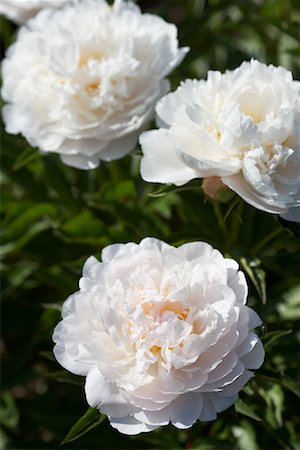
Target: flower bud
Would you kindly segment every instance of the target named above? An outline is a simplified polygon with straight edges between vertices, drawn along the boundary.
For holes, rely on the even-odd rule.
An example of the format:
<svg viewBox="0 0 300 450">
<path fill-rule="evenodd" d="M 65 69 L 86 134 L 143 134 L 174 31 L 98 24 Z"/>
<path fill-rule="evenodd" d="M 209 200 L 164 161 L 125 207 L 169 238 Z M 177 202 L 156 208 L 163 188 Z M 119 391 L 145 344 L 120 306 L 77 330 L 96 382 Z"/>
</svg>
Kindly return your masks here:
<svg viewBox="0 0 300 450">
<path fill-rule="evenodd" d="M 228 201 L 233 197 L 234 193 L 222 182 L 221 178 L 216 176 L 211 176 L 213 177 L 208 177 L 203 179 L 202 186 L 202 188 L 206 196 L 208 196 L 210 199 L 215 200 L 219 202 L 224 203 Z"/>
</svg>

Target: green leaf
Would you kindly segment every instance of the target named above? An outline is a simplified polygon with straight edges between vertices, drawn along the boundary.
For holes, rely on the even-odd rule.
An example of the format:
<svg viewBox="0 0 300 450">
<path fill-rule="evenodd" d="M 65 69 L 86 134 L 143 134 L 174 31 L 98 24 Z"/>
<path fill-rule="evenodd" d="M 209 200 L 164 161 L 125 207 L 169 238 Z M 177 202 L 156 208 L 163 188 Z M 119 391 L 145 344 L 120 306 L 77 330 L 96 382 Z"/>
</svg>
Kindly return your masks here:
<svg viewBox="0 0 300 450">
<path fill-rule="evenodd" d="M 2 290 L 2 299 L 6 298 L 12 294 L 16 289 L 22 286 L 24 289 L 25 285 L 25 281 L 37 270 L 38 266 L 35 262 L 27 261 L 26 265 L 22 262 L 17 264 L 13 266 L 9 265 L 6 269 L 7 273 L 7 277 L 9 282 L 7 288 Z"/>
<path fill-rule="evenodd" d="M 165 186 L 161 188 L 160 188 L 156 191 L 147 194 L 151 197 L 157 198 L 158 197 L 162 197 L 168 194 L 176 193 L 184 191 L 196 191 L 194 190 L 201 192 L 200 188 L 200 184 L 199 183 L 196 185 L 194 184 L 181 187 L 173 186 Z"/>
<path fill-rule="evenodd" d="M 281 427 L 283 423 L 282 416 L 284 405 L 284 394 L 281 388 L 278 384 L 274 384 L 270 390 L 268 391 L 268 395 L 272 403 L 273 407 L 274 417 L 278 426 Z"/>
<path fill-rule="evenodd" d="M 87 411 L 75 424 L 61 443 L 61 445 L 75 440 L 82 436 L 92 429 L 99 425 L 106 417 L 105 415 L 101 415 L 97 409 L 90 407 Z"/>
<path fill-rule="evenodd" d="M 114 186 L 112 186 L 110 182 L 108 186 L 104 195 L 105 201 L 114 201 L 125 200 L 128 198 L 135 198 L 136 196 L 136 189 L 134 184 L 132 180 L 125 180 L 123 181 L 118 183 Z"/>
<path fill-rule="evenodd" d="M 63 224 L 62 229 L 68 236 L 75 237 L 99 237 L 105 231 L 104 226 L 102 221 L 95 217 L 93 215 L 89 210 L 84 209 L 79 214 L 74 216 Z"/>
<path fill-rule="evenodd" d="M 239 399 L 235 404 L 235 408 L 236 412 L 244 415 L 253 419 L 257 421 L 261 421 L 261 419 L 253 410 L 250 406 L 246 404 L 243 400 Z"/>
<path fill-rule="evenodd" d="M 28 243 L 37 235 L 50 228 L 50 224 L 41 222 L 35 224 L 21 237 L 17 240 L 13 242 L 8 243 L 5 245 L 3 245 L 0 251 L 0 256 L 3 256 L 8 254 L 13 253 L 22 248 Z"/>
<path fill-rule="evenodd" d="M 57 210 L 53 204 L 44 202 L 33 205 L 22 213 L 12 222 L 7 226 L 3 233 L 3 237 L 6 242 L 19 238 L 19 236 L 27 232 L 34 222 L 41 220 L 43 221 L 46 217 L 55 217 L 57 214 Z"/>
<path fill-rule="evenodd" d="M 79 377 L 72 374 L 64 370 L 58 370 L 60 371 L 50 372 L 47 375 L 47 376 L 54 379 L 59 382 L 62 382 L 74 385 L 82 386 L 83 382 L 83 381 L 82 377 Z"/>
<path fill-rule="evenodd" d="M 39 354 L 41 356 L 47 360 L 52 362 L 56 362 L 56 360 L 53 354 L 53 352 L 49 351 L 40 351 Z"/>
<path fill-rule="evenodd" d="M 38 151 L 37 149 L 34 149 L 30 147 L 26 147 L 16 160 L 13 166 L 13 170 L 18 170 L 29 163 L 36 159 L 41 158 L 42 156 Z"/>
<path fill-rule="evenodd" d="M 300 319 L 300 285 L 294 287 L 284 294 L 283 297 L 284 301 L 280 304 L 279 304 L 277 308 L 281 317 L 286 320 L 296 320 Z"/>
<path fill-rule="evenodd" d="M 300 56 L 300 47 L 298 46 L 296 47 L 288 48 L 283 50 L 284 52 L 294 55 L 298 57 Z"/>
<path fill-rule="evenodd" d="M 294 394 L 300 398 L 300 388 L 299 383 L 297 384 L 287 375 L 286 374 L 282 374 L 281 378 L 281 382 L 282 386 L 294 393 Z"/>
<path fill-rule="evenodd" d="M 232 429 L 233 434 L 237 440 L 238 444 L 240 450 L 259 450 L 259 448 L 256 439 L 256 435 L 254 427 L 248 422 L 244 420 L 240 422 L 240 426 L 233 426 Z"/>
<path fill-rule="evenodd" d="M 270 382 L 278 384 L 290 391 L 298 397 L 300 398 L 300 388 L 299 384 L 295 383 L 290 377 L 285 374 L 281 374 L 281 378 L 276 378 L 258 373 L 257 375 L 256 373 L 256 378 L 260 378 Z"/>
<path fill-rule="evenodd" d="M 256 289 L 263 304 L 267 303 L 266 302 L 266 291 L 265 272 L 261 266 L 261 261 L 258 259 L 250 259 L 246 257 L 242 257 L 239 261 L 253 283 Z"/>
<path fill-rule="evenodd" d="M 3 424 L 10 429 L 14 430 L 17 428 L 19 421 L 19 411 L 17 408 L 13 397 L 9 391 L 3 391 L 2 395 L 0 411 L 0 415 L 1 423 Z"/>
</svg>

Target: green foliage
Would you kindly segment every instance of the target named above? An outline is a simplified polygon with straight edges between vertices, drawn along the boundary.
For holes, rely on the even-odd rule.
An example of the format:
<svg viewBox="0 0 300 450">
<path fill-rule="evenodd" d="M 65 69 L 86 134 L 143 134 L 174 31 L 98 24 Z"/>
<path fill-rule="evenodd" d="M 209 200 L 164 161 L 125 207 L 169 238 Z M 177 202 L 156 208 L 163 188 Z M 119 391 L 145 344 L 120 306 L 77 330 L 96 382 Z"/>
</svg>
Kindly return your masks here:
<svg viewBox="0 0 300 450">
<path fill-rule="evenodd" d="M 297 405 L 299 394 L 299 367 L 300 315 L 299 269 L 300 233 L 299 227 L 257 210 L 235 198 L 226 203 L 214 204 L 204 197 L 199 179 L 179 188 L 145 184 L 139 176 L 139 152 L 110 163 L 103 163 L 98 169 L 87 172 L 65 167 L 56 155 L 43 156 L 20 137 L 9 136 L 2 130 L 2 170 L 0 180 L 2 192 L 1 212 L 2 222 L 1 274 L 2 278 L 2 339 L 1 344 L 3 397 L 0 411 L 3 428 L 0 437 L 0 447 L 10 449 L 58 448 L 63 440 L 62 448 L 96 449 L 115 448 L 189 449 L 200 450 L 236 448 L 243 450 L 270 448 L 300 449 L 298 432 L 300 422 Z M 140 241 L 144 236 L 155 236 L 175 245 L 194 240 L 205 240 L 239 261 L 248 278 L 250 288 L 249 305 L 255 308 L 265 322 L 261 331 L 266 349 L 266 359 L 263 367 L 244 389 L 236 405 L 224 412 L 213 423 L 197 423 L 189 430 L 178 430 L 170 426 L 147 435 L 126 437 L 113 430 L 97 411 L 87 407 L 83 394 L 83 379 L 64 372 L 53 359 L 51 335 L 60 318 L 60 306 L 67 296 L 76 291 L 83 263 L 92 253 L 98 258 L 103 247 L 114 242 Z M 173 89 L 186 77 L 204 77 L 208 69 L 224 70 L 236 67 L 245 59 L 256 57 L 265 62 L 285 65 L 299 79 L 299 1 L 276 0 L 231 2 L 226 0 L 144 0 L 138 2 L 143 10 L 155 13 L 178 25 L 180 44 L 191 46 L 191 51 L 181 66 L 170 76 Z M 14 27 L 2 18 L 2 41 L 6 47 L 14 40 Z"/>
<path fill-rule="evenodd" d="M 96 409 L 90 407 L 84 415 L 80 417 L 80 418 L 73 426 L 67 435 L 64 439 L 61 444 L 69 443 L 77 439 L 85 434 L 89 431 L 97 426 L 104 420 L 105 420 L 105 416 L 101 415 Z"/>
</svg>

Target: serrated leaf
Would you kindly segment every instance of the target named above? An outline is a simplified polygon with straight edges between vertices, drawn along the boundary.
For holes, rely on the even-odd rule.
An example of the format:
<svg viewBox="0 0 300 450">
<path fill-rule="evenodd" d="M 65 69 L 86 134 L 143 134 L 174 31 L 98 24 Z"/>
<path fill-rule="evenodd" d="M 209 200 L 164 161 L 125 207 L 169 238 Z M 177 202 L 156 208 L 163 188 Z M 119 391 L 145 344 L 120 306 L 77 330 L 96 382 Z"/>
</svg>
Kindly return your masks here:
<svg viewBox="0 0 300 450">
<path fill-rule="evenodd" d="M 242 266 L 246 272 L 253 283 L 262 302 L 264 305 L 266 302 L 266 290 L 265 271 L 262 269 L 260 259 L 251 259 L 243 257 L 239 260 Z"/>
<path fill-rule="evenodd" d="M 253 419 L 257 421 L 261 421 L 261 419 L 253 410 L 250 406 L 246 404 L 243 400 L 240 399 L 239 398 L 235 404 L 235 408 L 236 412 L 244 415 Z"/>
<path fill-rule="evenodd" d="M 82 436 L 92 429 L 99 425 L 107 416 L 100 414 L 98 410 L 90 407 L 87 411 L 75 424 L 61 443 L 61 445 L 75 440 Z"/>
</svg>

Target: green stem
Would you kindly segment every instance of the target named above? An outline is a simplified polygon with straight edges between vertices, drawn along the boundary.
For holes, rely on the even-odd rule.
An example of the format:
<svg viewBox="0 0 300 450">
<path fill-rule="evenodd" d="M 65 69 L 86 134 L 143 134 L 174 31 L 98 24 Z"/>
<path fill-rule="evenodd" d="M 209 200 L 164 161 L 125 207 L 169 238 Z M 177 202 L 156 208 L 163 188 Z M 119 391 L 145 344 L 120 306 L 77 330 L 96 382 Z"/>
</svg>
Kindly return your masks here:
<svg viewBox="0 0 300 450">
<path fill-rule="evenodd" d="M 255 246 L 253 249 L 253 253 L 257 253 L 258 252 L 263 248 L 272 240 L 278 235 L 281 233 L 282 229 L 281 228 L 277 228 L 274 230 L 264 238 L 257 244 Z"/>
<path fill-rule="evenodd" d="M 111 179 L 114 183 L 118 183 L 120 181 L 119 174 L 118 161 L 116 160 L 112 161 L 110 161 L 108 166 L 109 168 L 110 175 Z"/>
<path fill-rule="evenodd" d="M 213 201 L 213 206 L 216 217 L 219 225 L 222 230 L 223 233 L 225 238 L 227 239 L 228 237 L 228 230 L 220 207 L 220 203 L 216 201 Z"/>
<path fill-rule="evenodd" d="M 242 200 L 240 200 L 237 207 L 235 211 L 232 212 L 231 226 L 230 239 L 230 246 L 238 241 L 239 236 L 240 228 L 242 221 L 241 216 L 242 218 L 242 214 L 244 203 Z"/>
</svg>

